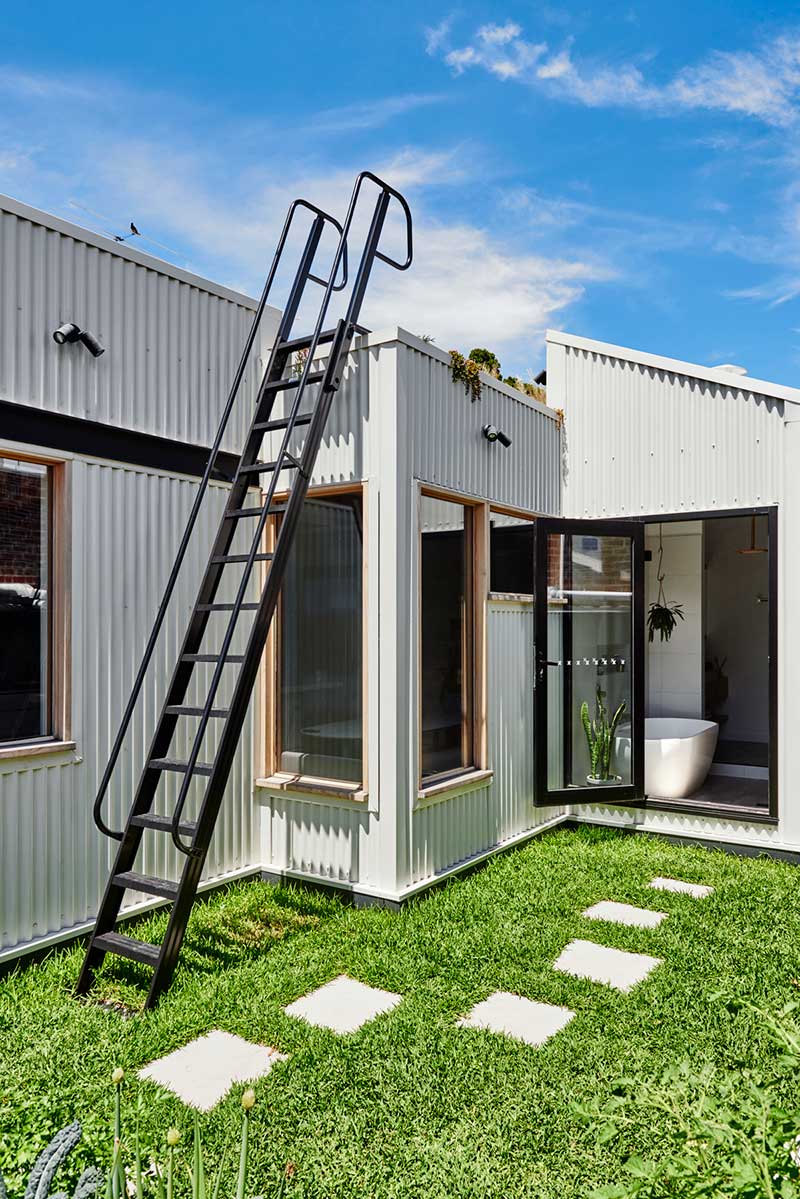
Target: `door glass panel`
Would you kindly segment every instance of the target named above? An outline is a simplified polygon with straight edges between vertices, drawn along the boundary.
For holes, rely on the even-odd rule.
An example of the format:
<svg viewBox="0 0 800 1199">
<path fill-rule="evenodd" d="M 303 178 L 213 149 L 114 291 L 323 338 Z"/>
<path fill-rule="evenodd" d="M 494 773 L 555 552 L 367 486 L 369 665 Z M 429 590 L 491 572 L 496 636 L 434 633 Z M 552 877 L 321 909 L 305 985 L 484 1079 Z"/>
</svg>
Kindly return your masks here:
<svg viewBox="0 0 800 1199">
<path fill-rule="evenodd" d="M 547 616 L 546 647 L 543 682 L 547 690 L 547 718 L 548 790 L 618 787 L 632 784 L 631 724 L 633 712 L 633 540 L 628 536 L 575 533 L 548 533 L 546 540 Z"/>
</svg>

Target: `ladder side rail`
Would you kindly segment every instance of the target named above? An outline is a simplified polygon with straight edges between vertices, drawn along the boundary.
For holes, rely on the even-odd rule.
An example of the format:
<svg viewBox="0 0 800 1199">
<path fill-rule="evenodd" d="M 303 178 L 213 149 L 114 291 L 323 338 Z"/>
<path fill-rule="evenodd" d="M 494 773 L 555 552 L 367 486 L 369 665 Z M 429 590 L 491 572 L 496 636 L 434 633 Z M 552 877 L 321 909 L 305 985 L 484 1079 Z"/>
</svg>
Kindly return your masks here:
<svg viewBox="0 0 800 1199">
<path fill-rule="evenodd" d="M 267 499 L 257 525 L 209 686 L 203 712 L 200 716 L 173 813 L 171 834 L 174 845 L 184 854 L 193 854 L 193 847 L 182 840 L 179 828 L 204 736 L 225 666 L 227 655 L 234 636 L 236 623 L 248 590 L 252 568 L 261 541 L 291 432 L 287 426 L 282 442 Z M 316 252 L 324 229 L 324 221 L 317 218 L 309 235 L 301 263 L 281 323 L 273 354 L 282 371 L 287 353 L 281 345 L 290 339 L 292 327 L 308 281 Z M 254 427 L 271 414 L 275 393 L 267 393 L 267 411 L 261 402 L 257 405 L 226 510 L 239 507 L 243 483 L 242 466 L 252 464 L 263 437 Z M 206 575 L 217 579 L 213 589 L 202 588 L 197 602 L 204 605 L 212 602 L 223 569 L 222 564 L 214 567 L 213 559 L 225 553 L 234 535 L 234 524 L 223 515 L 219 532 L 210 556 Z M 306 381 L 310 372 L 312 355 L 309 351 L 295 394 L 292 412 L 296 414 L 302 401 Z M 328 287 L 339 271 L 341 240 L 326 287 L 326 298 L 330 299 Z M 169 736 L 170 742 L 178 717 L 172 717 L 173 724 Z M 169 706 L 181 703 L 170 695 Z M 210 614 L 204 612 L 203 633 Z M 147 759 L 163 757 L 161 752 L 152 755 Z M 194 650 L 184 647 L 182 654 Z"/>
<path fill-rule="evenodd" d="M 265 593 L 270 592 L 270 578 L 281 578 L 285 564 L 281 546 L 291 539 L 305 496 L 334 394 L 339 385 L 342 364 L 350 343 L 376 257 L 391 197 L 390 189 L 383 187 L 376 201 L 371 222 L 345 318 L 339 322 L 330 353 L 326 374 L 305 441 L 300 468 L 301 479 L 292 486 L 286 515 L 283 520 L 269 571 Z M 192 845 L 185 844 L 180 836 L 179 828 L 193 773 L 235 630 L 236 622 L 249 585 L 250 576 L 277 488 L 282 465 L 302 398 L 304 381 L 312 366 L 312 353 L 310 349 L 292 406 L 290 417 L 259 518 L 248 558 L 214 672 L 204 711 L 200 719 L 173 815 L 172 841 L 181 852 L 193 855 L 204 855 L 207 848 L 198 835 Z M 332 265 L 329 283 L 319 316 L 317 333 L 321 330 L 338 266 L 338 253 Z M 344 223 L 342 239 L 346 239 L 364 173 L 356 183 L 348 215 Z M 231 703 L 212 771 L 212 780 L 216 774 L 219 755 L 235 709 Z M 239 686 L 246 669 L 252 642 L 252 634 L 245 655 L 245 663 L 237 681 L 234 696 L 238 695 Z M 209 781 L 201 812 L 213 785 Z M 260 603 L 254 626 L 259 622 L 262 608 Z M 242 710 L 242 720 L 249 700 L 249 694 Z M 289 510 L 297 513 L 290 521 Z"/>
<path fill-rule="evenodd" d="M 182 657 L 200 645 L 209 615 L 197 611 L 198 604 L 212 599 L 221 577 L 222 566 L 213 567 L 212 558 L 224 554 L 234 534 L 234 523 L 222 518 L 215 542 L 161 712 L 149 749 L 125 829 L 117 838 L 120 843 L 98 911 L 98 916 L 76 989 L 78 994 L 88 993 L 95 970 L 104 954 L 92 945 L 97 937 L 114 929 L 124 893 L 114 883 L 115 876 L 130 870 L 135 863 L 144 830 L 131 823 L 132 818 L 150 810 L 161 773 L 147 766 L 150 761 L 167 755 L 178 720 L 177 715 L 166 712 L 167 707 L 179 704 L 184 697 L 192 675 L 193 665 Z M 282 374 L 287 356 L 281 345 L 295 318 L 326 219 L 341 227 L 320 210 L 313 209 L 318 214 L 308 234 L 303 255 L 261 385 L 256 412 L 263 407 L 265 397 L 270 405 L 275 399 L 266 386 L 273 376 Z M 225 511 L 242 503 L 249 486 L 243 480 L 233 480 Z M 346 260 L 343 266 L 343 276 L 346 281 Z"/>
<path fill-rule="evenodd" d="M 196 840 L 192 845 L 185 844 L 180 836 L 179 827 L 211 710 L 214 703 L 239 614 L 247 592 L 252 568 L 263 534 L 293 430 L 293 424 L 302 403 L 305 386 L 333 291 L 340 261 L 346 253 L 347 240 L 363 183 L 368 178 L 380 187 L 370 226 L 344 320 L 340 321 L 330 353 L 326 375 L 304 447 L 301 475 L 310 476 L 329 410 L 333 392 L 339 387 L 340 362 L 352 337 L 352 328 L 357 321 L 376 256 L 397 269 L 405 270 L 410 265 L 412 253 L 411 215 L 403 197 L 370 172 L 362 172 L 356 180 L 309 349 L 291 409 L 291 417 L 283 438 L 243 575 L 212 678 L 204 712 L 200 718 L 173 815 L 172 839 L 177 849 L 186 854 L 205 853 Z M 403 265 L 380 253 L 378 247 L 392 195 L 399 199 L 407 216 L 407 259 Z M 279 573 L 277 552 L 271 563 L 269 575 Z M 291 487 L 292 496 L 301 485 L 299 481 Z M 285 519 L 278 540 L 285 534 Z M 332 394 L 326 405 L 325 398 L 328 391 Z M 305 477 L 303 495 L 309 486 Z"/>
<path fill-rule="evenodd" d="M 256 310 L 226 401 L 206 466 L 185 527 L 127 703 L 93 804 L 93 820 L 98 829 L 109 838 L 121 841 L 124 833 L 109 826 L 103 816 L 102 808 L 165 618 L 219 453 L 224 435 L 245 373 L 295 214 L 300 206 L 316 212 L 315 223 L 322 218 L 333 224 L 342 234 L 342 226 L 334 219 L 304 200 L 295 200 L 290 206 Z M 347 281 L 347 258 L 346 246 L 343 257 L 337 254 L 337 265 L 341 261 L 343 279 L 331 290 L 342 290 Z"/>
</svg>

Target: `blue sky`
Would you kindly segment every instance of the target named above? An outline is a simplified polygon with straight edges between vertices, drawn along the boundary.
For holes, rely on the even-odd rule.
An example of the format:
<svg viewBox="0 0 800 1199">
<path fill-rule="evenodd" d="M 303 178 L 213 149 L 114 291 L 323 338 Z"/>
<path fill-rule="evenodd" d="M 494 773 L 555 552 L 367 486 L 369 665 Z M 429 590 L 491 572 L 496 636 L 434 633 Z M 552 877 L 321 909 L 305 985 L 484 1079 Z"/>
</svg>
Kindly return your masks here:
<svg viewBox="0 0 800 1199">
<path fill-rule="evenodd" d="M 533 4 L 362 3 L 175 2 L 112 6 L 87 0 L 76 8 L 40 0 L 0 11 L 0 191 L 99 230 L 126 230 L 131 218 L 151 240 L 144 248 L 234 286 L 257 294 L 287 202 L 300 193 L 333 210 L 344 208 L 354 173 L 369 166 L 407 191 L 415 213 L 418 254 L 411 272 L 378 274 L 362 318 L 373 328 L 397 323 L 433 337 L 442 348 L 488 345 L 499 353 L 504 369 L 527 377 L 543 364 L 543 331 L 549 326 L 701 363 L 741 362 L 754 375 L 800 385 L 800 10 L 797 5 L 744 2 Z"/>
</svg>

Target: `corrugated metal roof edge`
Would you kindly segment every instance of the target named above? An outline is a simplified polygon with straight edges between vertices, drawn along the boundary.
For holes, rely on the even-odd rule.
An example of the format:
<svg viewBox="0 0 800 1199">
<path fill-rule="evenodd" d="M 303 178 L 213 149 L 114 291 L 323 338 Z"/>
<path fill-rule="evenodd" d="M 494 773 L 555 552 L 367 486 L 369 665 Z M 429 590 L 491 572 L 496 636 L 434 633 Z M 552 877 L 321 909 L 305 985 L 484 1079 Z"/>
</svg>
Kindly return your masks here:
<svg viewBox="0 0 800 1199">
<path fill-rule="evenodd" d="M 258 301 L 254 298 L 177 266 L 156 256 L 144 252 L 126 244 L 117 243 L 112 239 L 0 193 L 0 210 L 60 233 L 163 275 L 174 278 L 198 289 L 235 303 L 250 310 L 256 310 Z M 281 311 L 272 307 L 273 312 L 279 317 Z"/>
<path fill-rule="evenodd" d="M 394 326 L 365 334 L 354 339 L 353 348 L 358 349 L 399 342 L 449 366 L 451 361 L 449 353 L 399 326 Z M 481 370 L 482 381 L 511 399 L 528 407 L 557 422 L 561 419 L 553 409 Z"/>
<path fill-rule="evenodd" d="M 795 388 L 711 367 L 707 367 L 595 340 L 556 330 L 546 330 L 546 342 L 588 351 L 605 356 L 646 366 L 672 374 L 685 376 L 721 385 L 730 390 L 776 398 L 800 405 L 800 389 Z"/>
</svg>

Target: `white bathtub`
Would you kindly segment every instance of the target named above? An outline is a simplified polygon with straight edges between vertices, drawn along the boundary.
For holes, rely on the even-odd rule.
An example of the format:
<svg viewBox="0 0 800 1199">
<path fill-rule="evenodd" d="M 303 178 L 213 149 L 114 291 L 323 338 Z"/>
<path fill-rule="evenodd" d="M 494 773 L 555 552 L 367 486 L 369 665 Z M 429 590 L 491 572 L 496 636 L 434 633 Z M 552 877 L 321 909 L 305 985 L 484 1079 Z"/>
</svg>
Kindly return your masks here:
<svg viewBox="0 0 800 1199">
<path fill-rule="evenodd" d="M 651 798 L 678 799 L 690 796 L 701 787 L 707 776 L 716 749 L 719 727 L 716 723 L 698 719 L 665 717 L 645 718 L 645 794 Z"/>
</svg>

